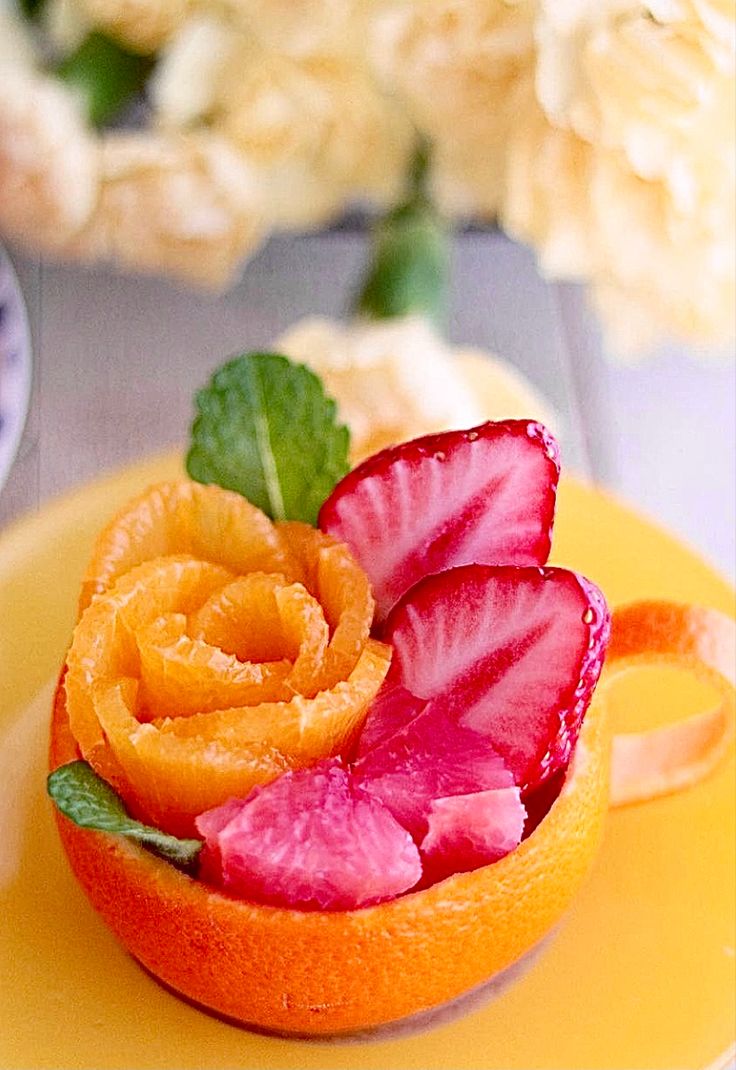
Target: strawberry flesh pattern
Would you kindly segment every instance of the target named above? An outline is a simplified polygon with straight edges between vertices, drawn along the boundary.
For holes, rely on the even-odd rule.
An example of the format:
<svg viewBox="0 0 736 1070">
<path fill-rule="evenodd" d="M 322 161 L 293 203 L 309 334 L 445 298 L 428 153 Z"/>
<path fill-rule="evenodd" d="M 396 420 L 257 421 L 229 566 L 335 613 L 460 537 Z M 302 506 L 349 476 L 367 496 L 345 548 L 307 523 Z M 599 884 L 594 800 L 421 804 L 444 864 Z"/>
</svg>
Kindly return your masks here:
<svg viewBox="0 0 736 1070">
<path fill-rule="evenodd" d="M 448 570 L 419 582 L 390 614 L 383 636 L 395 649 L 386 686 L 404 688 L 419 699 L 441 699 L 462 725 L 483 735 L 512 771 L 515 783 L 526 792 L 543 782 L 569 759 L 601 668 L 611 625 L 602 594 L 594 585 L 566 569 L 497 567 L 472 565 Z M 370 711 L 365 726 L 374 734 L 376 730 L 370 724 L 374 711 Z"/>
<path fill-rule="evenodd" d="M 557 443 L 541 425 L 527 421 L 509 421 L 427 437 L 389 449 L 367 460 L 340 482 L 320 512 L 321 529 L 348 545 L 371 579 L 377 604 L 377 633 L 395 649 L 390 671 L 364 722 L 352 768 L 336 757 L 290 774 L 198 817 L 197 826 L 205 840 L 199 876 L 242 898 L 303 909 L 350 909 L 375 903 L 500 859 L 532 832 L 557 797 L 602 665 L 610 630 L 609 611 L 598 587 L 572 571 L 544 567 L 549 553 L 559 467 Z"/>
<path fill-rule="evenodd" d="M 320 511 L 320 528 L 348 545 L 371 579 L 379 622 L 410 587 L 425 576 L 465 563 L 543 565 L 549 556 L 559 467 L 559 452 L 555 440 L 541 424 L 518 420 L 486 423 L 468 431 L 438 433 L 392 447 L 363 462 L 339 483 Z"/>
</svg>

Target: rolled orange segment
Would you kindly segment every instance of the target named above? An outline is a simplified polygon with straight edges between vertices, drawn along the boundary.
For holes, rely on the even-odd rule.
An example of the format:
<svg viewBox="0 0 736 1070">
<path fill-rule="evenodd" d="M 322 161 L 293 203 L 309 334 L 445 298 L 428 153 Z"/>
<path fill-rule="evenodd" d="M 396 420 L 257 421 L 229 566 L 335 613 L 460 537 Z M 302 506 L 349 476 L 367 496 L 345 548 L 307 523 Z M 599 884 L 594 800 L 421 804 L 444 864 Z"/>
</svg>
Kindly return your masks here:
<svg viewBox="0 0 736 1070">
<path fill-rule="evenodd" d="M 391 649 L 369 637 L 374 607 L 369 581 L 345 545 L 304 524 L 275 524 L 243 498 L 223 490 L 180 481 L 152 487 L 123 510 L 102 533 L 87 572 L 80 617 L 67 658 L 64 686 L 69 723 L 84 758 L 112 785 L 136 814 L 175 834 L 191 835 L 195 815 L 234 796 L 241 797 L 284 771 L 347 751 L 388 671 Z"/>
<path fill-rule="evenodd" d="M 712 771 L 728 750 L 733 739 L 736 708 L 736 622 L 717 610 L 675 603 L 652 601 L 632 604 L 616 610 L 613 615 L 611 638 L 602 685 L 610 686 L 624 673 L 647 666 L 666 665 L 688 671 L 717 690 L 721 700 L 715 708 L 663 727 L 639 733 L 616 734 L 613 739 L 610 805 L 615 807 L 651 799 L 697 783 Z"/>
<path fill-rule="evenodd" d="M 289 574 L 291 561 L 275 526 L 268 517 L 239 494 L 185 480 L 156 484 L 126 505 L 101 532 L 83 580 L 79 606 L 80 616 L 96 595 L 111 588 L 119 578 L 137 566 L 155 558 L 185 554 L 226 568 L 237 575 L 259 571 Z"/>
</svg>

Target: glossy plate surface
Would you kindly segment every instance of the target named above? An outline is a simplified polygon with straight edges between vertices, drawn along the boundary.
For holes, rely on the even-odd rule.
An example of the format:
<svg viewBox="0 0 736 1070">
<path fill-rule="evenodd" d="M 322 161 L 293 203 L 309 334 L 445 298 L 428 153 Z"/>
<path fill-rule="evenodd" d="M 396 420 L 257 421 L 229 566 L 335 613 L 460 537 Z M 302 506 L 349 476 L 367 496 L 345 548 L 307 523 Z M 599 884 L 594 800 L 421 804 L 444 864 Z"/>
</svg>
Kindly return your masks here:
<svg viewBox="0 0 736 1070">
<path fill-rule="evenodd" d="M 69 640 L 79 579 L 96 531 L 117 506 L 148 483 L 178 471 L 175 459 L 165 458 L 143 464 L 89 486 L 7 531 L 0 540 L 0 911 L 3 934 L 0 949 L 0 1064 L 4 1068 L 243 1068 L 469 1070 L 534 1067 L 567 1070 L 636 1067 L 640 1070 L 727 1067 L 734 1036 L 736 913 L 734 847 L 736 841 L 733 756 L 708 781 L 688 792 L 610 814 L 600 858 L 572 911 L 529 971 L 494 1001 L 430 1032 L 396 1039 L 340 1045 L 290 1041 L 251 1034 L 202 1013 L 163 990 L 121 950 L 88 905 L 69 872 L 57 841 L 44 789 L 47 712 L 52 682 Z M 562 487 L 553 561 L 582 570 L 602 586 L 613 605 L 647 596 L 701 602 L 733 613 L 733 591 L 693 553 L 616 502 L 575 482 Z M 653 724 L 696 708 L 705 694 L 678 674 L 646 672 L 621 684 L 614 697 L 614 712 L 622 728 Z"/>
</svg>

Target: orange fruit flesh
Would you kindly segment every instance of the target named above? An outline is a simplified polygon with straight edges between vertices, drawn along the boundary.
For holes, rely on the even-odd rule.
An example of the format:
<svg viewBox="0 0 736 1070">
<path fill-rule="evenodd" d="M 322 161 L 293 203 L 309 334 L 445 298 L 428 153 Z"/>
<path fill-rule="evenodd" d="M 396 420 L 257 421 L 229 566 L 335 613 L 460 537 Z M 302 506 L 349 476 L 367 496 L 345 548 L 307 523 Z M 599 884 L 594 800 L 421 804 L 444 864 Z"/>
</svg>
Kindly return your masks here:
<svg viewBox="0 0 736 1070">
<path fill-rule="evenodd" d="M 82 612 L 67 659 L 65 686 L 70 726 L 84 757 L 114 786 L 135 814 L 177 835 L 191 835 L 195 816 L 290 769 L 347 750 L 388 670 L 391 650 L 368 637 L 375 607 L 367 578 L 345 546 L 303 523 L 274 524 L 241 496 L 216 488 L 181 482 L 156 485 L 125 508 L 102 533 L 87 571 L 81 602 Z"/>
<path fill-rule="evenodd" d="M 102 535 L 81 595 L 84 611 L 67 662 L 66 682 L 57 689 L 51 739 L 52 768 L 83 754 L 139 815 L 175 833 L 189 834 L 194 815 L 291 768 L 348 748 L 389 667 L 389 648 L 368 638 L 374 607 L 367 580 L 345 547 L 300 523 L 274 525 L 235 494 L 181 483 L 156 486 L 121 513 Z M 448 1002 L 513 964 L 537 943 L 562 916 L 595 854 L 608 801 L 610 739 L 602 694 L 589 710 L 562 792 L 530 836 L 502 861 L 369 909 L 341 912 L 302 912 L 262 906 L 229 898 L 123 839 L 81 829 L 57 814 L 62 842 L 87 895 L 123 943 L 152 973 L 185 996 L 236 1020 L 275 1031 L 312 1034 L 348 1032 L 390 1022 Z M 718 709 L 680 724 L 614 740 L 613 803 L 633 802 L 691 783 L 711 769 L 729 744 L 733 722 L 733 623 L 715 612 L 646 602 L 616 611 L 606 681 L 639 665 L 661 660 L 682 666 L 714 684 L 722 699 Z"/>
<path fill-rule="evenodd" d="M 373 907 L 347 912 L 305 912 L 261 906 L 227 897 L 122 838 L 82 829 L 57 813 L 59 832 L 73 869 L 90 900 L 128 950 L 159 979 L 188 998 L 243 1023 L 278 1032 L 321 1034 L 348 1032 L 384 1024 L 450 1001 L 514 963 L 561 919 L 596 853 L 607 803 L 609 744 L 604 705 L 596 702 L 587 715 L 565 785 L 544 820 L 522 845 L 495 865 L 451 877 L 430 888 Z M 69 726 L 64 688 L 58 687 L 52 724 L 50 762 L 52 768 L 78 757 L 76 743 Z"/>
</svg>

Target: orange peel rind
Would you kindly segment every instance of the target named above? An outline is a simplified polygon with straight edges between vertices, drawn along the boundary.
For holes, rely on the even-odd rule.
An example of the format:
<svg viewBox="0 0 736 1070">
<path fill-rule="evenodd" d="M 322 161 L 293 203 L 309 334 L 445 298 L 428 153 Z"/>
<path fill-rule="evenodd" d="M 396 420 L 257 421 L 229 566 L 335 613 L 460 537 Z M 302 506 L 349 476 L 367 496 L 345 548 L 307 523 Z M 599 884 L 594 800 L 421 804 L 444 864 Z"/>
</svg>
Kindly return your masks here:
<svg viewBox="0 0 736 1070">
<path fill-rule="evenodd" d="M 611 639 L 601 686 L 610 686 L 624 673 L 643 667 L 664 665 L 688 671 L 717 690 L 721 700 L 716 707 L 662 727 L 643 732 L 618 734 L 613 737 L 610 806 L 616 807 L 652 799 L 698 783 L 713 770 L 727 752 L 733 739 L 736 708 L 736 624 L 733 619 L 714 609 L 661 601 L 645 601 L 618 608 L 613 614 Z"/>
</svg>

